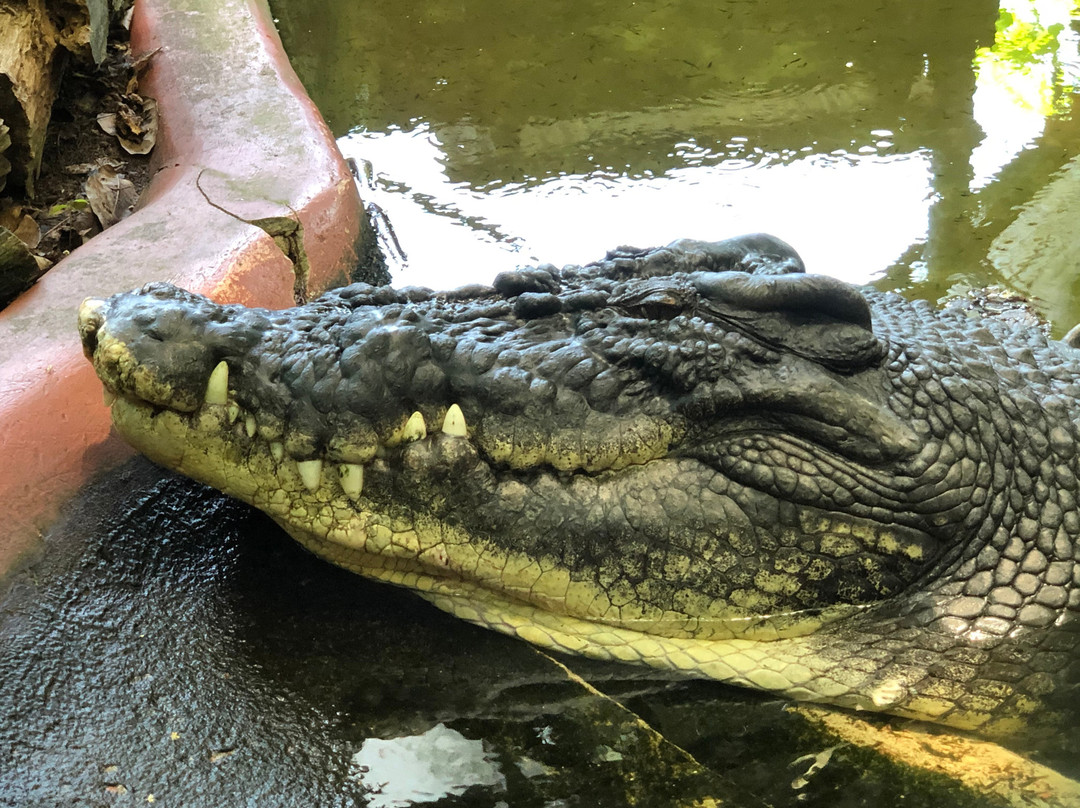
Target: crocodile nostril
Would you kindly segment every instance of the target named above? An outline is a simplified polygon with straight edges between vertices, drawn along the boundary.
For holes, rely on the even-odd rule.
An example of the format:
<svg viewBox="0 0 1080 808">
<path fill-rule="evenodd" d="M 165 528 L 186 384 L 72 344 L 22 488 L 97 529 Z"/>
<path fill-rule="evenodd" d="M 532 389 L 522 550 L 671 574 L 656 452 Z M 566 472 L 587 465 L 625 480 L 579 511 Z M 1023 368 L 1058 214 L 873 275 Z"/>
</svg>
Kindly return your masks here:
<svg viewBox="0 0 1080 808">
<path fill-rule="evenodd" d="M 97 335 L 105 320 L 103 310 L 105 306 L 105 301 L 94 298 L 87 298 L 80 305 L 78 315 L 78 326 L 84 352 L 88 358 L 92 358 L 97 345 Z"/>
</svg>

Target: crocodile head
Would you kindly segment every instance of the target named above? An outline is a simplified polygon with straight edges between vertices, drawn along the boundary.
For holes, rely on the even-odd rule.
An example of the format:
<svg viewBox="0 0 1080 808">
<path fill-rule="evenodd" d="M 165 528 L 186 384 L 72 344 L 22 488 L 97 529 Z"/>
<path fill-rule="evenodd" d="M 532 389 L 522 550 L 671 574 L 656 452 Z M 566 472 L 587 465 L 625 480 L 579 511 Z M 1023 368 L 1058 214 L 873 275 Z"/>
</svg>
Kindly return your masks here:
<svg viewBox="0 0 1080 808">
<path fill-rule="evenodd" d="M 804 272 L 798 256 L 781 241 L 760 235 L 713 243 L 680 241 L 654 251 L 618 250 L 593 266 L 520 268 L 481 286 L 448 292 L 353 285 L 286 312 L 224 306 L 165 284 L 82 304 L 79 328 L 121 435 L 152 459 L 261 508 L 312 552 L 364 575 L 411 588 L 448 612 L 549 648 L 660 666 L 809 699 L 1001 731 L 1015 727 L 1077 671 L 1077 462 L 1072 350 L 1032 332 L 1020 334 Z"/>
</svg>

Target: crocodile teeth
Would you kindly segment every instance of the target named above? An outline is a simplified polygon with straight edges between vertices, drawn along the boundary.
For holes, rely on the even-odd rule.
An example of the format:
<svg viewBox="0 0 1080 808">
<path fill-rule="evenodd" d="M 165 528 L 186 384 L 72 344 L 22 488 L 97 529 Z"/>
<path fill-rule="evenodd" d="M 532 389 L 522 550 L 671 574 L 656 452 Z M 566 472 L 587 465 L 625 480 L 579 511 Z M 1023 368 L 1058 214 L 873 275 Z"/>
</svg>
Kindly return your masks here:
<svg viewBox="0 0 1080 808">
<path fill-rule="evenodd" d="M 408 420 L 403 430 L 401 439 L 404 443 L 425 438 L 427 434 L 426 424 L 422 414 L 418 411 L 414 411 Z"/>
<path fill-rule="evenodd" d="M 275 461 L 280 463 L 284 456 L 284 446 L 281 442 L 275 441 L 269 445 L 271 455 Z"/>
<path fill-rule="evenodd" d="M 357 464 L 345 463 L 338 466 L 341 486 L 345 494 L 351 499 L 355 500 L 359 498 L 363 489 L 363 479 L 364 473 L 363 466 Z"/>
<path fill-rule="evenodd" d="M 251 438 L 256 434 L 257 424 L 255 417 L 249 414 L 245 416 L 245 430 L 248 437 Z"/>
<path fill-rule="evenodd" d="M 240 407 L 235 403 L 228 404 L 227 414 L 230 425 L 236 422 L 240 414 Z"/>
<path fill-rule="evenodd" d="M 321 479 L 322 467 L 323 463 L 321 459 L 315 459 L 306 461 L 298 461 L 297 466 L 299 474 L 304 485 L 309 491 L 313 492 L 318 489 Z"/>
<path fill-rule="evenodd" d="M 450 406 L 445 415 L 442 427 L 442 432 L 448 435 L 459 437 L 465 437 L 467 433 L 465 418 L 458 404 L 454 404 Z"/>
<path fill-rule="evenodd" d="M 111 407 L 116 400 L 118 396 L 107 388 L 107 387 L 103 387 L 103 400 L 106 407 Z"/>
<path fill-rule="evenodd" d="M 206 404 L 215 405 L 224 405 L 227 403 L 228 393 L 229 370 L 226 361 L 222 360 L 215 368 L 210 376 L 206 392 L 205 399 Z"/>
</svg>

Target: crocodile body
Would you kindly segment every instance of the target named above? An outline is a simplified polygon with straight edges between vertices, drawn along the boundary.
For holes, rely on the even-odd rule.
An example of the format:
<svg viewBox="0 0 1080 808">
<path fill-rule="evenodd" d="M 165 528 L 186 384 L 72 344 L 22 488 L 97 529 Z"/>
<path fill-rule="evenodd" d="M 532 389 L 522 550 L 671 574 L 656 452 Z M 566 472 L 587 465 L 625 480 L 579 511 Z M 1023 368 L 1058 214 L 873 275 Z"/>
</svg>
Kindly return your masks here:
<svg viewBox="0 0 1080 808">
<path fill-rule="evenodd" d="M 1079 352 L 1035 329 L 930 306 L 806 273 L 791 247 L 764 235 L 713 243 L 682 241 L 651 251 L 621 249 L 586 267 L 535 266 L 501 274 L 492 285 L 446 292 L 353 285 L 286 312 L 223 306 L 164 284 L 83 304 L 79 317 L 84 347 L 102 380 L 118 431 L 149 457 L 259 507 L 314 553 L 367 576 L 408 587 L 449 613 L 552 649 L 663 667 L 810 700 L 921 718 L 993 735 L 1025 730 L 1061 714 L 1080 680 Z"/>
</svg>

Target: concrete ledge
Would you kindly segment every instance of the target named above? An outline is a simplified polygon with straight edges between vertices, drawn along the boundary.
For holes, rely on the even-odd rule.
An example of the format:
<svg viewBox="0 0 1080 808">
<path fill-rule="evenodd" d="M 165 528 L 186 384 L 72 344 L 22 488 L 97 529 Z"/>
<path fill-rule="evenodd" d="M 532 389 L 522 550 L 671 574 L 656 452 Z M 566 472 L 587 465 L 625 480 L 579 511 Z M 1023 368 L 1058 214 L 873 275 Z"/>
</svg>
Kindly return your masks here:
<svg viewBox="0 0 1080 808">
<path fill-rule="evenodd" d="M 158 100 L 162 123 L 154 158 L 157 172 L 136 213 L 72 253 L 0 316 L 0 573 L 34 545 L 39 532 L 54 519 L 60 505 L 93 473 L 130 454 L 111 431 L 99 384 L 81 350 L 74 323 L 77 306 L 86 296 L 103 296 L 163 279 L 222 301 L 278 308 L 294 305 L 294 265 L 263 230 L 247 221 L 288 216 L 303 225 L 303 243 L 311 268 L 305 287 L 312 295 L 346 278 L 354 265 L 366 223 L 354 183 L 331 134 L 288 63 L 265 3 L 260 0 L 137 0 L 132 29 L 132 49 L 135 56 L 158 48 L 141 83 L 142 91 Z"/>
</svg>

